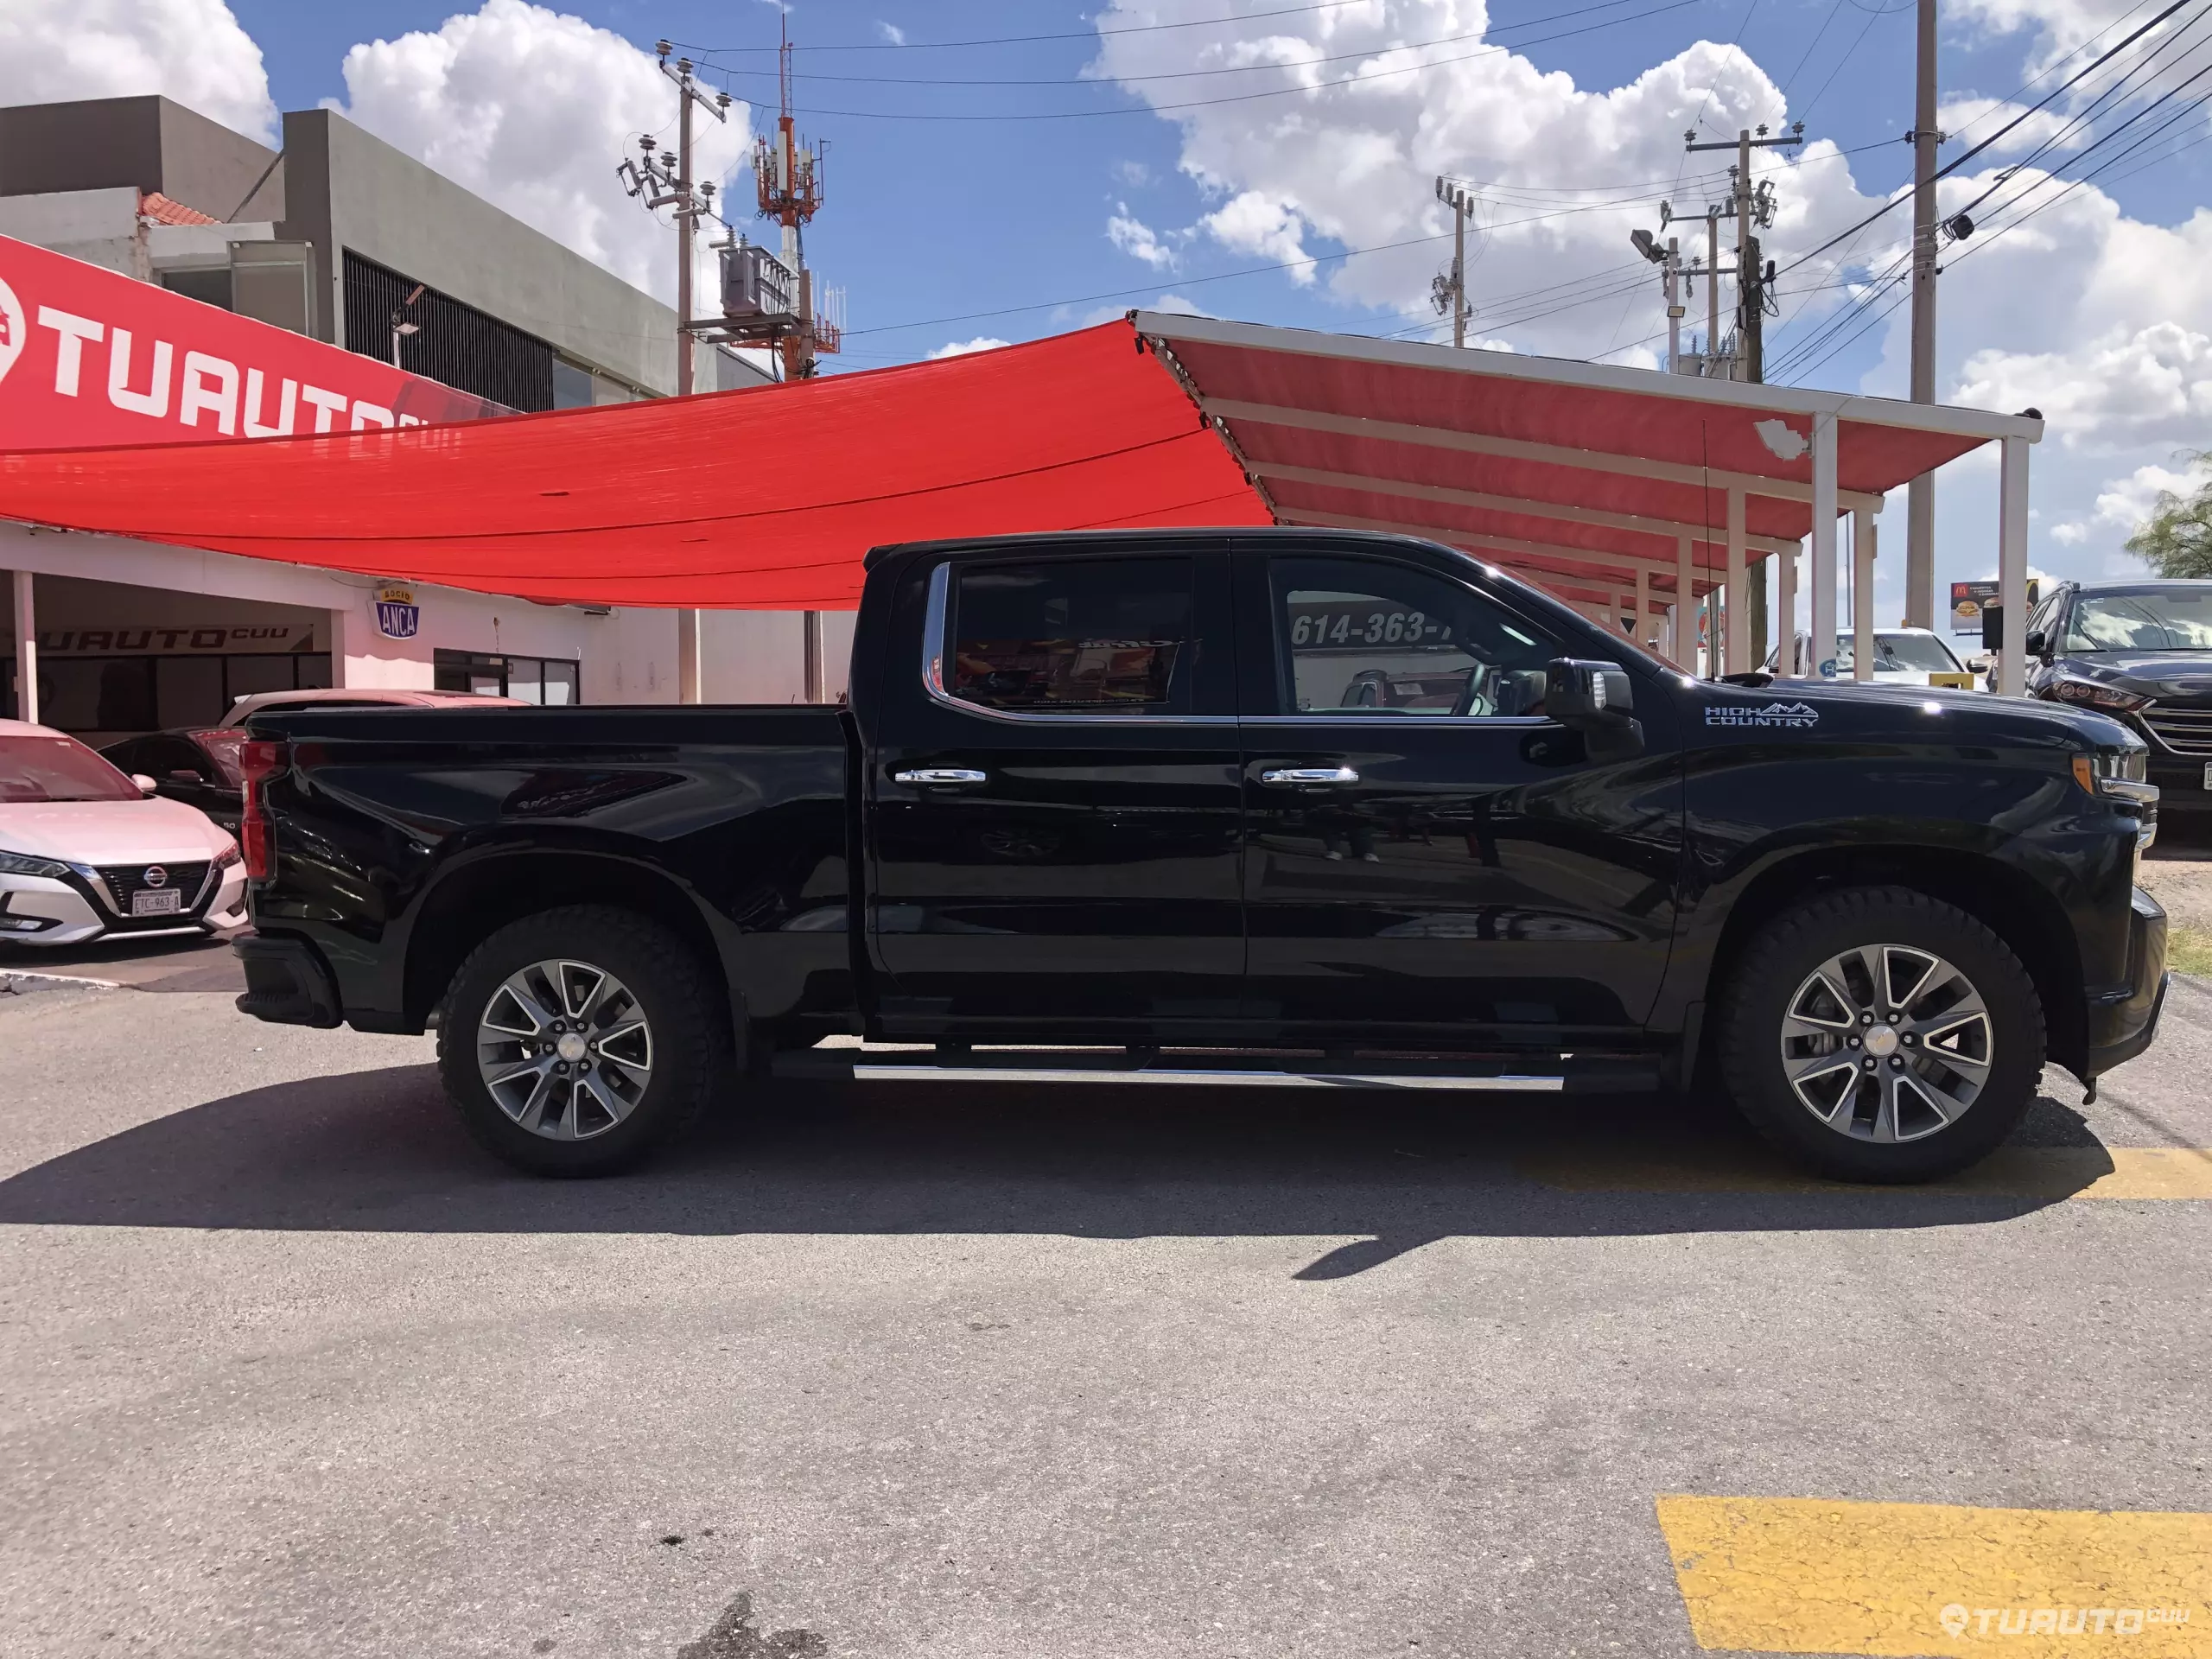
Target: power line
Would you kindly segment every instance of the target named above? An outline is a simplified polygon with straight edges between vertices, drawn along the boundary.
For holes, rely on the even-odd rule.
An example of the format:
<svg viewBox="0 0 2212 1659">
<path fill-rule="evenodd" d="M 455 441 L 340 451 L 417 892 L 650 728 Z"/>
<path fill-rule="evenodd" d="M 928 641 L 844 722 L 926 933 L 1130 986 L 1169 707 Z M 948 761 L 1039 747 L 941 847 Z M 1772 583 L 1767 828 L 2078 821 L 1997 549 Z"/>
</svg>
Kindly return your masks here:
<svg viewBox="0 0 2212 1659">
<path fill-rule="evenodd" d="M 1369 0 L 1319 0 L 1315 3 L 1220 17 L 1080 30 L 944 41 L 880 41 L 809 47 L 809 52 L 882 51 L 950 49 L 1076 40 L 1090 40 L 1177 30 L 1230 26 L 1267 18 L 1301 15 L 1341 9 L 1348 5 L 1369 3 Z M 747 46 L 714 47 L 676 41 L 674 44 L 696 54 L 734 54 L 773 53 L 776 48 Z"/>
<path fill-rule="evenodd" d="M 1600 31 L 1703 3 L 1705 0 L 1669 0 L 1666 3 L 1602 22 L 1424 63 L 1325 80 L 1316 86 L 1291 86 L 1164 105 L 1146 104 L 1101 109 L 1035 112 L 990 113 L 900 112 L 813 108 L 795 110 L 798 114 L 845 119 L 963 123 L 1057 121 L 1175 113 L 1185 110 L 1300 94 L 1313 94 L 1433 70 L 1501 54 L 1510 54 L 1527 47 Z M 1116 83 L 1103 80 L 1094 84 L 1109 87 Z M 1287 70 L 1298 66 L 1274 66 Z"/>
<path fill-rule="evenodd" d="M 1958 158 L 1937 170 L 1937 180 L 1948 175 L 1991 146 L 2161 22 L 2183 9 L 2192 0 L 2173 0 L 2171 3 L 2046 96 Z M 1910 193 L 1897 196 L 1853 226 L 1793 261 L 1787 270 L 1795 270 L 1911 199 Z M 2210 3 L 2189 21 L 2193 24 L 2212 10 Z"/>
<path fill-rule="evenodd" d="M 1107 79 L 1073 77 L 982 78 L 855 75 L 799 72 L 798 80 L 872 85 L 927 86 L 1109 86 L 1112 85 L 1272 72 L 1294 72 L 1327 64 L 1369 60 L 1390 53 L 1458 44 L 1555 21 L 1618 8 L 1632 0 L 1599 0 L 1596 3 L 1516 23 L 1490 25 L 1484 29 L 1424 41 L 1392 42 L 1357 51 L 1290 61 L 1267 61 L 1190 70 L 1141 73 L 1117 73 Z M 775 71 L 709 64 L 726 73 L 766 79 L 774 76 Z"/>
</svg>

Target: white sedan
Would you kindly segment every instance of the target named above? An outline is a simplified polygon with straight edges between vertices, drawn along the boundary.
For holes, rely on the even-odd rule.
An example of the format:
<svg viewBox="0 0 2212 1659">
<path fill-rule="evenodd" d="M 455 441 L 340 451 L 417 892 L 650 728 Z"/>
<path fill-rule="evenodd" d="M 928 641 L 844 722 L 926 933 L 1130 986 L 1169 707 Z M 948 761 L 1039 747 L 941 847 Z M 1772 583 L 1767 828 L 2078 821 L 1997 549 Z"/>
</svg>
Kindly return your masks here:
<svg viewBox="0 0 2212 1659">
<path fill-rule="evenodd" d="M 1942 636 L 1930 630 L 1914 628 L 1874 629 L 1875 649 L 1871 679 L 1877 684 L 1974 688 L 1974 677 Z M 1854 677 L 1854 636 L 1848 632 L 1838 634 L 1835 658 L 1837 676 L 1844 680 Z M 1796 676 L 1809 673 L 1808 659 L 1808 634 L 1799 632 L 1795 639 Z M 1779 648 L 1768 658 L 1765 671 L 1776 673 Z"/>
<path fill-rule="evenodd" d="M 153 780 L 126 776 L 85 745 L 53 728 L 0 719 L 0 944 L 68 945 L 111 936 L 213 931 L 245 924 L 245 872 L 234 839 L 194 806 L 152 796 Z"/>
</svg>

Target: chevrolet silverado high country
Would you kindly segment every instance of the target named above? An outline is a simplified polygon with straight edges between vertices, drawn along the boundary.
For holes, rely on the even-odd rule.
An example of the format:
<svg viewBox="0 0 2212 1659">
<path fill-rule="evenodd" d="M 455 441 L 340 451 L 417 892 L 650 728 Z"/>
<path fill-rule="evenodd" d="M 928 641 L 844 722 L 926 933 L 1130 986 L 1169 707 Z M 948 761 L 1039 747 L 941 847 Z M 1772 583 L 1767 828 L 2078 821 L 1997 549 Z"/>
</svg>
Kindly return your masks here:
<svg viewBox="0 0 2212 1659">
<path fill-rule="evenodd" d="M 524 1169 L 579 1176 L 626 1166 L 687 1126 L 716 1087 L 760 1074 L 1199 1082 L 1528 1091 L 1722 1087 L 1762 1134 L 1816 1172 L 1863 1180 L 1920 1180 L 1961 1168 L 2004 1141 L 2031 1102 L 2047 1058 L 2088 1083 L 2152 1041 L 2164 988 L 2164 914 L 2133 880 L 2157 810 L 2139 736 L 2092 711 L 1945 690 L 1693 677 L 1466 553 L 1403 537 L 1285 530 L 1093 533 L 883 547 L 869 556 L 846 708 L 692 707 L 296 711 L 251 719 L 244 832 L 253 918 L 241 1008 L 268 1020 L 438 1035 L 443 1081 L 473 1134 Z"/>
</svg>

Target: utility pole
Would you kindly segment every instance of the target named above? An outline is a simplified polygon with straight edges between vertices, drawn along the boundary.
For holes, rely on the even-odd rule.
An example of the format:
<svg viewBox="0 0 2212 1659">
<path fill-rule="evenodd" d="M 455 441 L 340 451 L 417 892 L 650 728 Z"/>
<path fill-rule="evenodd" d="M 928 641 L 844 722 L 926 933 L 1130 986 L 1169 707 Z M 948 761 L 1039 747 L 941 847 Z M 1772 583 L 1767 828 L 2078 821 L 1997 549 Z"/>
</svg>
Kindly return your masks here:
<svg viewBox="0 0 2212 1659">
<path fill-rule="evenodd" d="M 1910 397 L 1916 404 L 1934 403 L 1936 310 L 1936 199 L 1937 149 L 1945 136 L 1936 130 L 1936 0 L 1918 0 L 1916 111 L 1912 140 L 1915 156 L 1910 327 Z M 1926 628 L 1933 625 L 1935 494 L 1932 472 L 1910 480 L 1908 493 L 1906 626 Z"/>
<path fill-rule="evenodd" d="M 657 42 L 659 71 L 677 86 L 679 99 L 679 140 L 677 152 L 656 155 L 653 136 L 642 135 L 639 161 L 623 160 L 615 169 L 630 195 L 645 197 L 649 208 L 672 207 L 677 245 L 675 395 L 687 397 L 695 392 L 695 332 L 693 318 L 693 242 L 696 219 L 712 216 L 713 181 L 695 180 L 693 162 L 693 111 L 695 105 L 724 123 L 731 98 L 728 92 L 711 94 L 696 82 L 689 58 L 669 62 L 673 43 L 664 40 Z M 677 609 L 677 701 L 692 705 L 703 702 L 703 617 L 697 608 Z"/>
<path fill-rule="evenodd" d="M 1731 207 L 1737 222 L 1738 339 L 1741 378 L 1752 384 L 1764 383 L 1764 321 L 1768 296 L 1766 268 L 1757 230 L 1772 223 L 1775 200 L 1770 182 L 1754 188 L 1751 176 L 1752 149 L 1761 148 L 1792 149 L 1802 143 L 1803 122 L 1798 121 L 1784 137 L 1770 137 L 1764 124 L 1754 130 L 1740 130 L 1733 146 L 1738 156 L 1733 169 Z M 1743 593 L 1729 594 L 1729 608 L 1741 615 L 1740 626 L 1732 620 L 1730 630 L 1751 668 L 1764 661 L 1768 628 L 1767 563 L 1761 558 L 1744 571 Z M 1694 130 L 1685 134 L 1687 152 L 1729 149 L 1727 141 L 1698 143 Z M 1785 633 L 1794 627 L 1794 585 L 1786 571 L 1781 588 L 1792 614 L 1783 622 Z M 1717 251 L 1717 215 L 1707 216 Z M 1717 308 L 1717 285 L 1708 296 Z M 1777 664 L 1787 673 L 1787 662 Z"/>
<path fill-rule="evenodd" d="M 669 203 L 673 206 L 677 242 L 677 396 L 690 396 L 695 389 L 695 342 L 693 335 L 693 245 L 695 221 L 711 209 L 712 185 L 695 190 L 693 166 L 693 111 L 695 105 L 708 111 L 718 122 L 726 122 L 729 93 L 710 94 L 693 79 L 693 62 L 683 58 L 670 65 L 671 41 L 657 42 L 660 72 L 677 87 L 679 98 L 679 139 L 673 178 L 669 181 Z"/>
<path fill-rule="evenodd" d="M 1668 323 L 1669 347 L 1668 372 L 1681 372 L 1680 323 L 1687 310 L 1680 296 L 1681 261 L 1678 238 L 1670 237 L 1662 251 L 1651 233 L 1640 228 L 1630 232 L 1630 244 L 1641 256 L 1662 268 Z M 1669 210 L 1662 207 L 1662 228 Z"/>
<path fill-rule="evenodd" d="M 1439 275 L 1432 283 L 1432 301 L 1438 312 L 1452 318 L 1454 348 L 1465 347 L 1466 324 L 1472 313 L 1465 299 L 1465 226 L 1478 199 L 1470 194 L 1464 185 L 1440 175 L 1435 179 L 1435 196 L 1453 212 L 1454 245 L 1452 262 L 1448 275 Z"/>
</svg>

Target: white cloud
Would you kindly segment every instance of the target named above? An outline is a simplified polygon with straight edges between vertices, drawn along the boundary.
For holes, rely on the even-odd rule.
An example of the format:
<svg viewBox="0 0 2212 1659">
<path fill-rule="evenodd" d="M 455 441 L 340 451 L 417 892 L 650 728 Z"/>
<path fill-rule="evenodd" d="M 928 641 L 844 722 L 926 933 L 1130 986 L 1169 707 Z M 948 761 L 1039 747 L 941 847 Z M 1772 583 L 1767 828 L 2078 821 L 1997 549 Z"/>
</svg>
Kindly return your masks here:
<svg viewBox="0 0 2212 1659">
<path fill-rule="evenodd" d="M 1177 251 L 1165 244 L 1150 227 L 1130 215 L 1125 202 L 1108 221 L 1107 232 L 1109 241 L 1118 249 L 1157 270 L 1173 269 L 1177 264 Z"/>
<path fill-rule="evenodd" d="M 2016 102 L 1968 95 L 1942 104 L 1939 108 L 1939 127 L 1955 143 L 1978 144 L 2005 134 L 1984 153 L 1993 156 L 2019 154 L 2056 139 L 2058 151 L 2078 149 L 2093 135 L 2088 124 L 2072 125 L 2066 113 L 2056 108 L 2038 109 Z"/>
<path fill-rule="evenodd" d="M 1074 326 L 1090 327 L 1127 316 L 1134 308 L 1178 315 L 1205 316 L 1213 315 L 1184 296 L 1171 291 L 1160 293 L 1149 302 L 1133 303 L 1127 302 L 1096 306 L 1084 314 Z"/>
<path fill-rule="evenodd" d="M 906 42 L 906 35 L 902 28 L 887 22 L 879 22 L 878 28 L 884 40 L 893 46 L 904 46 Z"/>
<path fill-rule="evenodd" d="M 1309 285 L 1315 281 L 1315 269 L 1302 245 L 1303 223 L 1298 212 L 1287 202 L 1259 190 L 1246 190 L 1202 220 L 1205 228 L 1227 248 L 1289 265 L 1288 276 L 1299 285 Z"/>
<path fill-rule="evenodd" d="M 1180 169 L 1211 200 L 1200 229 L 1224 247 L 1266 259 L 1323 261 L 1285 275 L 1352 307 L 1430 322 L 1429 282 L 1448 259 L 1450 219 L 1430 189 L 1437 173 L 1480 183 L 1469 276 L 1476 334 L 1492 346 L 1649 365 L 1665 328 L 1658 275 L 1626 246 L 1630 230 L 1658 228 L 1651 193 L 1633 184 L 1682 175 L 1681 131 L 1696 122 L 1708 137 L 1785 122 L 1789 111 L 1770 75 L 1744 51 L 1701 41 L 1611 87 L 1586 88 L 1510 52 L 1421 51 L 1406 45 L 1482 29 L 1484 0 L 1366 0 L 1308 14 L 1100 37 L 1092 72 L 1159 105 L 1187 102 L 1187 85 L 1141 76 L 1250 63 L 1288 66 L 1234 78 L 1237 93 L 1293 91 L 1161 112 L 1178 131 Z M 2130 218 L 2093 184 L 2066 195 L 2024 168 L 1974 208 L 1975 236 L 1947 250 L 1941 286 L 1939 396 L 2010 411 L 2033 405 L 2049 418 L 2033 466 L 2033 552 L 2046 563 L 2110 561 L 2175 450 L 2212 442 L 2212 208 L 2164 227 Z M 1893 209 L 1829 252 L 1813 252 L 1885 205 L 1853 176 L 1858 159 L 1822 141 L 1757 157 L 1758 177 L 1775 182 L 1778 211 L 1764 250 L 1782 266 L 1783 323 L 1769 325 L 1775 378 L 1831 385 L 1872 345 L 1881 354 L 1863 388 L 1894 397 L 1904 391 L 1910 313 L 1885 277 L 1904 251 L 1908 215 Z M 2025 31 L 2026 76 L 2113 23 L 2130 0 L 1962 0 L 1962 15 L 1989 33 Z M 1939 575 L 1967 576 L 1994 546 L 1996 454 L 1987 448 L 1945 469 L 1939 492 Z M 1702 253 L 1702 209 L 1726 192 L 1726 152 L 1701 157 L 1673 196 L 1684 254 Z M 1108 0 L 1101 27 L 1220 18 L 1219 0 Z M 2019 107 L 1961 95 L 1945 108 L 1946 129 L 1986 138 Z M 1942 212 L 1953 215 L 2000 181 L 1996 169 L 1945 181 Z M 1833 284 L 1853 271 L 1878 279 L 1866 306 L 1817 345 L 1812 333 L 1859 296 Z M 2023 124 L 1988 161 L 2057 136 L 2063 116 L 2042 112 Z M 1685 333 L 1701 335 L 1707 294 L 1700 283 Z M 1465 60 L 1404 74 L 1398 68 L 1447 56 Z M 2186 73 L 2205 57 L 2177 46 Z M 1340 261 L 1325 256 L 1343 248 L 1379 251 Z M 1895 176 L 1885 152 L 1875 177 Z"/>
<path fill-rule="evenodd" d="M 158 93 L 264 143 L 275 138 L 277 122 L 260 50 L 222 0 L 7 0 L 0 5 L 0 104 L 16 105 Z"/>
<path fill-rule="evenodd" d="M 1430 189 L 1435 174 L 1482 181 L 1471 284 L 1480 331 L 1528 349 L 1635 360 L 1640 336 L 1662 326 L 1658 279 L 1625 246 L 1631 228 L 1656 228 L 1652 192 L 1619 185 L 1685 174 L 1681 133 L 1701 115 L 1711 134 L 1782 121 L 1786 111 L 1777 86 L 1743 52 L 1701 41 L 1613 90 L 1588 91 L 1508 51 L 1482 53 L 1471 42 L 1440 51 L 1406 44 L 1476 33 L 1486 22 L 1482 0 L 1373 0 L 1246 23 L 1214 22 L 1168 32 L 1128 32 L 1127 24 L 1220 17 L 1205 0 L 1110 0 L 1092 71 L 1160 105 L 1187 102 L 1188 83 L 1139 79 L 1185 69 L 1272 65 L 1232 78 L 1237 99 L 1162 111 L 1180 130 L 1179 168 L 1217 203 L 1198 223 L 1221 246 L 1258 260 L 1292 264 L 1289 279 L 1355 303 L 1426 317 L 1430 280 L 1449 257 L 1450 217 Z M 1808 247 L 1870 208 L 1832 144 L 1810 144 L 1802 162 L 1762 151 L 1758 172 L 1778 181 L 1784 209 L 1770 251 Z M 1694 214 L 1725 188 L 1726 157 L 1698 159 L 1677 204 Z M 1385 251 L 1317 266 L 1310 262 L 1330 245 Z"/>
<path fill-rule="evenodd" d="M 928 360 L 937 360 L 1004 347 L 1012 342 L 996 337 L 980 336 L 963 341 L 950 342 L 927 353 Z"/>
<path fill-rule="evenodd" d="M 479 11 L 451 16 L 437 29 L 354 46 L 344 60 L 346 117 L 551 237 L 666 301 L 674 296 L 669 222 L 625 195 L 613 171 L 618 161 L 637 153 L 637 135 L 654 131 L 672 143 L 677 94 L 652 57 L 607 29 L 521 0 L 486 0 Z M 748 143 L 749 109 L 733 103 L 726 124 L 695 116 L 696 176 L 723 183 L 742 158 Z M 702 252 L 698 281 L 709 280 L 712 266 Z"/>
</svg>

